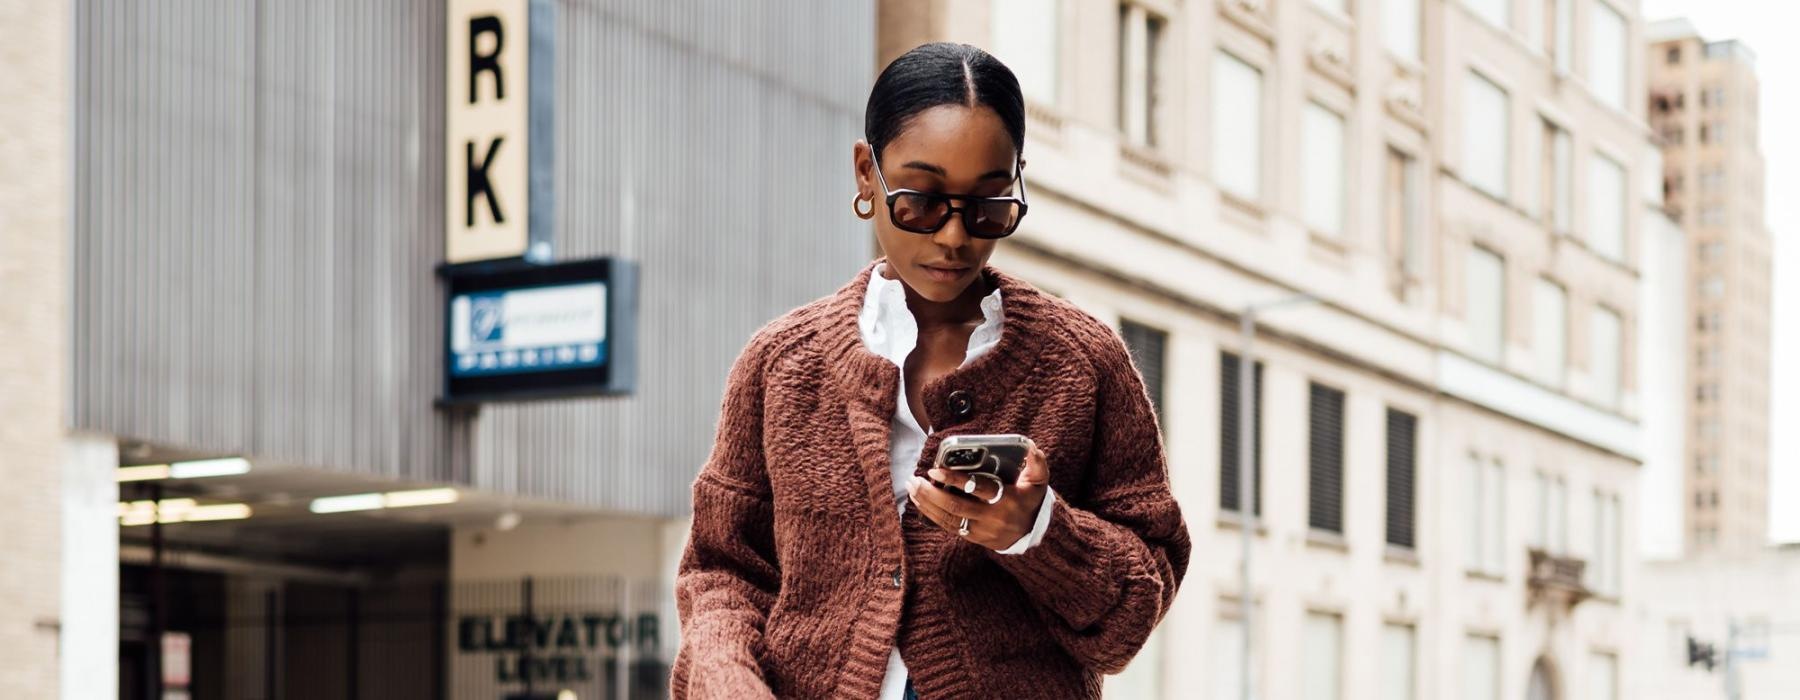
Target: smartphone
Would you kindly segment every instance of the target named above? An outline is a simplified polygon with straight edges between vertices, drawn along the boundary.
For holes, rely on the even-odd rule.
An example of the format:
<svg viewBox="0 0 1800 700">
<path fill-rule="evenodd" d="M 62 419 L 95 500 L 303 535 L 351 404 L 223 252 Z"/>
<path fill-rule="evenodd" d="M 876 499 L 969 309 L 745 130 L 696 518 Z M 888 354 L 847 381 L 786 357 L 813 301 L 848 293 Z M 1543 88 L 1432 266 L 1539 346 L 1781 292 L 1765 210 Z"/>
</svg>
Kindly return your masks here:
<svg viewBox="0 0 1800 700">
<path fill-rule="evenodd" d="M 997 434 L 993 435 L 963 435 L 946 438 L 940 444 L 936 459 L 936 466 L 943 469 L 968 473 L 973 477 L 994 479 L 1003 487 L 1009 487 L 1016 483 L 1033 443 L 1028 437 L 1015 434 Z M 961 496 L 961 490 L 939 485 Z"/>
</svg>

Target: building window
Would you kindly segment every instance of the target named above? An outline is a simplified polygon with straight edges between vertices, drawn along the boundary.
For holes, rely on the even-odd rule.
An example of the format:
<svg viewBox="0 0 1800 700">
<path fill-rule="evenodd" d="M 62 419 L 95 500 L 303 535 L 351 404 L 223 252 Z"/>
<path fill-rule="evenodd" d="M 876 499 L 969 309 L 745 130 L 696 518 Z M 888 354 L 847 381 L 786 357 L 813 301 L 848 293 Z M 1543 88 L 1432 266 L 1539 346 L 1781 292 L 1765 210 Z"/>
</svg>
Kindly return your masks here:
<svg viewBox="0 0 1800 700">
<path fill-rule="evenodd" d="M 1417 419 L 1413 414 L 1391 408 L 1386 412 L 1387 464 L 1386 493 L 1386 543 L 1391 546 L 1409 549 L 1415 548 L 1416 457 L 1417 443 L 1416 437 Z"/>
<path fill-rule="evenodd" d="M 1704 298 L 1711 299 L 1722 299 L 1725 294 L 1725 281 L 1718 275 L 1709 275 L 1699 284 L 1699 292 Z"/>
<path fill-rule="evenodd" d="M 1242 698 L 1244 681 L 1242 674 L 1243 647 L 1242 643 L 1243 625 L 1240 619 L 1233 617 L 1216 620 L 1210 639 L 1211 672 L 1214 679 L 1212 697 L 1223 698 Z"/>
<path fill-rule="evenodd" d="M 1540 196 L 1546 205 L 1544 221 L 1554 232 L 1566 234 L 1572 230 L 1573 168 L 1572 142 L 1569 132 L 1544 118 L 1541 122 L 1541 138 L 1544 145 L 1541 165 Z"/>
<path fill-rule="evenodd" d="M 1343 508 L 1344 392 L 1314 382 L 1310 387 L 1309 416 L 1309 452 L 1308 524 L 1311 529 L 1341 534 L 1343 530 Z"/>
<path fill-rule="evenodd" d="M 1626 175 L 1624 166 L 1604 155 L 1596 153 L 1592 156 L 1589 181 L 1589 210 L 1590 244 L 1598 255 L 1617 261 L 1624 260 L 1626 229 Z"/>
<path fill-rule="evenodd" d="M 1220 506 L 1222 511 L 1239 511 L 1240 444 L 1239 439 L 1239 356 L 1225 351 L 1221 354 L 1220 465 Z M 1264 364 L 1256 362 L 1253 369 L 1251 415 L 1252 448 L 1250 456 L 1256 473 L 1256 480 L 1251 484 L 1253 513 L 1261 515 L 1261 488 L 1264 478 L 1261 462 L 1260 440 L 1262 424 L 1261 400 Z"/>
<path fill-rule="evenodd" d="M 1160 425 L 1166 426 L 1166 418 L 1164 414 L 1165 356 L 1168 335 L 1165 331 L 1124 319 L 1121 323 L 1121 335 L 1142 377 Z"/>
<path fill-rule="evenodd" d="M 1534 479 L 1537 514 L 1533 535 L 1533 546 L 1555 554 L 1564 554 L 1568 552 L 1567 529 L 1567 481 L 1539 471 Z"/>
<path fill-rule="evenodd" d="M 1508 110 L 1510 105 L 1506 91 L 1479 73 L 1471 71 L 1467 77 L 1464 92 L 1463 170 L 1465 179 L 1473 186 L 1497 198 L 1506 199 L 1508 195 L 1509 151 L 1510 147 Z"/>
<path fill-rule="evenodd" d="M 1159 111 L 1161 99 L 1162 49 L 1167 20 L 1137 4 L 1125 3 L 1119 7 L 1119 116 L 1121 130 L 1130 144 L 1148 147 L 1161 146 Z"/>
<path fill-rule="evenodd" d="M 1602 595 L 1617 596 L 1620 591 L 1620 578 L 1622 569 L 1621 534 L 1622 521 L 1620 496 L 1596 490 L 1594 494 L 1593 559 L 1586 568 L 1587 587 Z"/>
<path fill-rule="evenodd" d="M 1484 636 L 1470 636 L 1465 639 L 1463 665 L 1464 690 L 1459 697 L 1469 700 L 1500 700 L 1500 651 L 1498 638 Z"/>
<path fill-rule="evenodd" d="M 1262 171 L 1262 74 L 1258 69 L 1228 52 L 1220 51 L 1214 57 L 1212 75 L 1212 118 L 1211 141 L 1213 178 L 1220 189 L 1244 201 L 1260 202 Z"/>
<path fill-rule="evenodd" d="M 1559 73 L 1566 74 L 1573 72 L 1574 51 L 1573 26 L 1574 0 L 1551 0 L 1551 7 L 1548 12 L 1553 18 L 1554 25 L 1551 34 L 1555 43 L 1552 51 L 1556 69 Z"/>
<path fill-rule="evenodd" d="M 1420 62 L 1421 0 L 1383 0 L 1379 3 L 1382 14 L 1382 38 L 1384 47 L 1393 55 L 1414 62 Z"/>
<path fill-rule="evenodd" d="M 1480 247 L 1471 247 L 1464 276 L 1466 285 L 1465 318 L 1469 326 L 1471 353 L 1475 358 L 1496 364 L 1501 363 L 1505 332 L 1505 285 L 1503 260 L 1499 255 Z"/>
<path fill-rule="evenodd" d="M 1722 242 L 1713 241 L 1700 244 L 1698 256 L 1703 263 L 1712 263 L 1717 261 L 1722 257 L 1724 247 Z"/>
<path fill-rule="evenodd" d="M 1504 552 L 1504 466 L 1497 460 L 1484 460 L 1478 455 L 1470 454 L 1468 466 L 1469 500 L 1466 505 L 1469 518 L 1468 567 L 1469 571 L 1497 576 L 1503 576 Z"/>
<path fill-rule="evenodd" d="M 1017 75 L 1024 96 L 1046 105 L 1056 105 L 1060 75 L 1060 29 L 1062 0 L 992 0 L 991 20 L 993 53 Z"/>
<path fill-rule="evenodd" d="M 1345 215 L 1346 186 L 1345 179 L 1347 166 L 1344 117 L 1310 100 L 1304 108 L 1302 118 L 1302 147 L 1304 166 L 1301 173 L 1303 220 L 1310 230 L 1335 238 L 1342 238 Z"/>
<path fill-rule="evenodd" d="M 1665 61 L 1667 65 L 1676 65 L 1680 63 L 1681 52 L 1679 47 L 1672 47 L 1666 50 Z"/>
<path fill-rule="evenodd" d="M 1381 700 L 1412 700 L 1416 697 L 1415 686 L 1415 658 L 1416 658 L 1414 626 L 1399 624 L 1385 624 L 1382 631 Z"/>
<path fill-rule="evenodd" d="M 1343 662 L 1342 653 L 1342 620 L 1339 615 L 1308 612 L 1304 623 L 1301 697 L 1305 700 L 1340 700 L 1342 691 Z"/>
<path fill-rule="evenodd" d="M 1622 322 L 1619 313 L 1603 307 L 1597 307 L 1592 311 L 1590 345 L 1590 379 L 1596 400 L 1609 408 L 1618 406 L 1621 387 Z"/>
<path fill-rule="evenodd" d="M 1420 236 L 1417 165 L 1414 158 L 1390 146 L 1387 151 L 1383 213 L 1384 225 L 1384 244 L 1390 267 L 1391 289 L 1397 298 L 1403 299 L 1408 284 L 1420 278 L 1419 261 L 1422 257 Z"/>
<path fill-rule="evenodd" d="M 1511 13 L 1511 0 L 1462 0 L 1463 4 L 1469 8 L 1476 15 L 1495 27 L 1502 29 L 1509 29 L 1511 25 L 1510 19 Z"/>
<path fill-rule="evenodd" d="M 1626 19 L 1603 0 L 1595 0 L 1589 22 L 1587 77 L 1596 95 L 1602 103 L 1618 109 L 1625 109 L 1629 66 Z"/>
<path fill-rule="evenodd" d="M 1533 303 L 1533 354 L 1537 378 L 1543 383 L 1558 387 L 1563 385 L 1566 367 L 1567 293 L 1561 285 L 1544 278 L 1538 278 L 1534 286 Z"/>
</svg>

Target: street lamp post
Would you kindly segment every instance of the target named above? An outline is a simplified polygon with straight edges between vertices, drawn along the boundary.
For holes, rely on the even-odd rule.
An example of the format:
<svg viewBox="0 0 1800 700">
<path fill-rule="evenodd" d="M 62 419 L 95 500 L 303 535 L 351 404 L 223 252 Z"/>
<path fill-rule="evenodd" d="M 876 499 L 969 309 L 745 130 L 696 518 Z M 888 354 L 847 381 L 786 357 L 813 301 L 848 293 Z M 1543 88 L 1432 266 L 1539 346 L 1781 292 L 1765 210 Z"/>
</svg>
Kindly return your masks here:
<svg viewBox="0 0 1800 700">
<path fill-rule="evenodd" d="M 1257 524 L 1257 509 L 1253 501 L 1258 474 L 1254 457 L 1255 445 L 1253 396 L 1255 376 L 1254 346 L 1256 331 L 1256 317 L 1259 312 L 1286 306 L 1317 302 L 1316 297 L 1302 293 L 1288 297 L 1246 306 L 1240 314 L 1240 353 L 1237 370 L 1238 392 L 1238 508 L 1241 520 L 1240 620 L 1241 624 L 1240 687 L 1242 700 L 1254 700 L 1252 644 L 1254 627 L 1253 618 L 1252 557 L 1254 531 Z"/>
</svg>

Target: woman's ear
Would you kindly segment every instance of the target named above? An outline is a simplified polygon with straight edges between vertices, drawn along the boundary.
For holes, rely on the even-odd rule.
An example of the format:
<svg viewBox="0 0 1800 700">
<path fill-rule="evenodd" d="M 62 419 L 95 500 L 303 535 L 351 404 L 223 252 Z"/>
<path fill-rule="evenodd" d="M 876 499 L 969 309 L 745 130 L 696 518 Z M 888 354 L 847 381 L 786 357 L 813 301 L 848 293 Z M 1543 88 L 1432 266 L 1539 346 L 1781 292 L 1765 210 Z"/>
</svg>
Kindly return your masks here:
<svg viewBox="0 0 1800 700">
<path fill-rule="evenodd" d="M 873 163 L 872 152 L 868 143 L 863 140 L 857 140 L 853 146 L 853 173 L 859 195 L 866 197 L 875 189 L 874 179 L 872 171 Z"/>
</svg>

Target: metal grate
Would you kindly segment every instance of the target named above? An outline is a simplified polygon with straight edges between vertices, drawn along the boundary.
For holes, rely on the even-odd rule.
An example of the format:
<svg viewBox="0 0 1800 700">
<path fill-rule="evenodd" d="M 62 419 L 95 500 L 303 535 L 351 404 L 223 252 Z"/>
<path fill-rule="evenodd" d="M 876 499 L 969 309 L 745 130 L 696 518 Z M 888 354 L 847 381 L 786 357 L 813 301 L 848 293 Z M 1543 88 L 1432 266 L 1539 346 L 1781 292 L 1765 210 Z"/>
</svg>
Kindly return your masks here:
<svg viewBox="0 0 1800 700">
<path fill-rule="evenodd" d="M 1416 432 L 1417 418 L 1410 413 L 1389 408 L 1386 415 L 1387 459 L 1386 494 L 1386 544 L 1410 549 L 1415 546 L 1416 452 Z"/>
<path fill-rule="evenodd" d="M 1308 523 L 1310 528 L 1335 533 L 1343 533 L 1343 494 L 1344 392 L 1314 382 L 1310 387 L 1309 414 L 1309 454 Z"/>
<path fill-rule="evenodd" d="M 1239 359 L 1237 355 L 1227 352 L 1221 352 L 1220 391 L 1221 395 L 1220 508 L 1227 511 L 1239 511 L 1239 505 Z M 1252 460 L 1257 476 L 1253 485 L 1253 513 L 1261 515 L 1263 467 L 1261 462 L 1263 365 L 1260 361 L 1254 364 L 1252 394 Z"/>
</svg>

